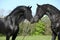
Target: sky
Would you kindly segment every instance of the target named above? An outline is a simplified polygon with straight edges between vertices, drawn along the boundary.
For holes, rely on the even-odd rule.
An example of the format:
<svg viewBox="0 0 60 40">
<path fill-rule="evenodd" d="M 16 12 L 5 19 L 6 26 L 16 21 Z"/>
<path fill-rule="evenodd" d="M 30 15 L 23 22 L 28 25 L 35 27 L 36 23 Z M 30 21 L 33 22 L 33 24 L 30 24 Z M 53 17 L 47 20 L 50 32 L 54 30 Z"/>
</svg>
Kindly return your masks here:
<svg viewBox="0 0 60 40">
<path fill-rule="evenodd" d="M 12 11 L 15 7 L 23 5 L 28 6 L 32 6 L 31 11 L 32 9 L 32 15 L 34 16 L 36 12 L 36 9 L 37 5 L 36 4 L 42 5 L 43 4 L 49 4 L 53 5 L 60 10 L 60 0 L 0 0 L 0 9 L 5 9 L 2 11 L 6 10 L 5 11 L 4 13 L 0 13 L 0 15 L 6 16 L 10 13 L 7 11 L 11 10 Z"/>
</svg>

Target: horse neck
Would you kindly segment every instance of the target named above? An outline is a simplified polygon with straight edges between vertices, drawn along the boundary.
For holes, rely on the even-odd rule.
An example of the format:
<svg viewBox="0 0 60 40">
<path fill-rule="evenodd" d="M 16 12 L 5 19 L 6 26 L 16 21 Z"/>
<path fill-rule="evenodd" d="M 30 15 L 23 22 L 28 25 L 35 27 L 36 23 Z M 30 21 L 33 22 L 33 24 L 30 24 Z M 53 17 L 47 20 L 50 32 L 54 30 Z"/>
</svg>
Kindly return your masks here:
<svg viewBox="0 0 60 40">
<path fill-rule="evenodd" d="M 15 22 L 16 23 L 14 24 L 19 25 L 19 23 L 21 23 L 24 19 L 24 15 L 19 15 L 15 17 L 14 16 Z M 12 19 L 13 19 L 14 18 L 12 18 Z"/>
<path fill-rule="evenodd" d="M 19 25 L 20 22 L 21 24 L 22 20 L 23 22 L 25 18 L 23 17 L 25 16 L 21 16 L 17 19 L 16 19 L 15 23 L 16 21 L 16 25 Z"/>
<path fill-rule="evenodd" d="M 60 16 L 59 11 L 55 10 L 57 9 L 54 10 L 49 8 L 46 14 L 47 14 L 51 21 L 52 22 L 57 22 L 55 21 L 59 19 L 59 14 Z"/>
<path fill-rule="evenodd" d="M 5 21 L 9 20 L 13 22 L 11 23 L 18 26 L 20 22 L 21 23 L 24 19 L 24 15 L 14 15 L 16 16 L 11 15 L 10 16 L 6 16 L 5 19 Z"/>
<path fill-rule="evenodd" d="M 12 16 L 7 16 L 5 17 L 5 21 L 10 21 L 10 24 L 15 25 L 15 23 L 16 17 L 11 15 Z"/>
<path fill-rule="evenodd" d="M 5 18 L 6 21 L 10 19 L 12 19 L 9 21 L 13 21 L 12 22 L 15 26 L 16 20 L 18 15 L 15 15 L 20 11 L 14 11 L 12 12 L 7 16 Z"/>
</svg>

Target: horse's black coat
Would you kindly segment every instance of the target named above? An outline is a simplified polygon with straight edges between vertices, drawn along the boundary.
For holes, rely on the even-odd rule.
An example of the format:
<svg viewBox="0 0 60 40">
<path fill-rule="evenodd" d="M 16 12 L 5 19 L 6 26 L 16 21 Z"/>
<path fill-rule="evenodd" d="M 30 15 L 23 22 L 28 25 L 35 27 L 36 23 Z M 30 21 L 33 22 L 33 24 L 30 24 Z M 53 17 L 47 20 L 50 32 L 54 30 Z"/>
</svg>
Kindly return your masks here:
<svg viewBox="0 0 60 40">
<path fill-rule="evenodd" d="M 36 15 L 34 17 L 34 22 L 36 22 L 44 16 L 42 15 L 46 15 L 45 14 L 49 16 L 47 17 L 49 17 L 51 21 L 51 25 L 52 35 L 52 40 L 55 40 L 57 35 L 58 35 L 58 40 L 60 40 L 60 11 L 55 7 L 49 4 L 38 5 L 37 3 L 38 8 L 37 6 Z"/>
<path fill-rule="evenodd" d="M 6 40 L 9 40 L 10 36 L 12 36 L 12 40 L 16 40 L 15 39 L 19 30 L 19 23 L 25 19 L 29 20 L 30 22 L 32 18 L 32 16 L 31 7 L 23 6 L 19 6 L 17 7 L 7 16 L 3 18 L 0 18 L 0 33 L 2 33 L 6 35 Z"/>
</svg>

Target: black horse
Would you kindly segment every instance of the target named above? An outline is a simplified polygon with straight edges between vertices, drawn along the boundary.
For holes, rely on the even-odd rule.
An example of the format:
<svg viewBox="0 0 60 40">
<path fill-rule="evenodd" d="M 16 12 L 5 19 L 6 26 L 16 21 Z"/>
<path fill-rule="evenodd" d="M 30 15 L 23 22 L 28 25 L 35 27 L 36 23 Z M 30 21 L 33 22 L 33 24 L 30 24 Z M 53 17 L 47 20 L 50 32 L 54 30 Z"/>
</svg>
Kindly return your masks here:
<svg viewBox="0 0 60 40">
<path fill-rule="evenodd" d="M 57 8 L 52 5 L 48 4 L 38 5 L 37 3 L 37 7 L 38 6 L 36 11 L 36 15 L 35 15 L 33 20 L 35 21 L 33 22 L 38 22 L 39 18 L 40 19 L 45 15 L 46 15 L 50 18 L 51 22 L 51 26 L 52 34 L 52 40 L 55 40 L 57 35 L 58 35 L 58 40 L 60 40 L 60 12 Z"/>
<path fill-rule="evenodd" d="M 7 35 L 6 36 L 6 40 L 9 40 L 10 38 L 10 36 L 12 36 L 12 40 L 16 40 L 15 39 L 19 30 L 19 23 L 23 21 L 25 19 L 29 20 L 30 22 L 32 18 L 32 14 L 31 7 L 23 6 L 19 6 L 17 7 L 7 16 L 3 18 L 0 18 L 0 33 Z"/>
</svg>

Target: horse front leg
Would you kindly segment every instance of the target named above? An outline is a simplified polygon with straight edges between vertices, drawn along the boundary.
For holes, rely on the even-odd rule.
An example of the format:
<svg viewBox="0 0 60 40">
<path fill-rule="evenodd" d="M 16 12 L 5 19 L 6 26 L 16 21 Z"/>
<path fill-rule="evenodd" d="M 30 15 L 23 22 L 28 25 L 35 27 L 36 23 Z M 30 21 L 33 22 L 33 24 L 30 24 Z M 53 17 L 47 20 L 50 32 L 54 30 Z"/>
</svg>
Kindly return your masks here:
<svg viewBox="0 0 60 40">
<path fill-rule="evenodd" d="M 13 40 L 15 40 L 18 32 L 17 32 L 13 34 L 12 39 Z"/>
<path fill-rule="evenodd" d="M 13 34 L 12 39 L 13 40 L 15 40 L 17 35 L 17 33 L 15 34 Z"/>
<path fill-rule="evenodd" d="M 56 38 L 57 34 L 53 33 L 52 34 L 52 40 L 56 40 Z"/>
<path fill-rule="evenodd" d="M 12 39 L 13 40 L 15 40 L 18 32 L 19 30 L 18 28 L 17 31 L 13 34 Z"/>
<path fill-rule="evenodd" d="M 56 35 L 57 32 L 55 26 L 56 28 L 55 24 L 53 24 L 51 25 L 52 35 L 52 39 L 50 40 L 56 40 L 56 39 L 57 33 Z"/>
<path fill-rule="evenodd" d="M 7 34 L 6 36 L 6 40 L 9 40 L 10 39 L 10 35 Z"/>
</svg>

